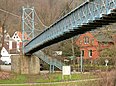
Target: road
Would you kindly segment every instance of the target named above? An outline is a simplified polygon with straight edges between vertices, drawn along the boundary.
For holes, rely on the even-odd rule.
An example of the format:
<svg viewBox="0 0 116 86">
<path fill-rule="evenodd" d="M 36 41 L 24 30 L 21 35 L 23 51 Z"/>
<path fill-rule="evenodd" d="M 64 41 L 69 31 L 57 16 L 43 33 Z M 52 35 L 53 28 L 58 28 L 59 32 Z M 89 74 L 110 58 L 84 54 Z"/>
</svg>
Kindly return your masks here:
<svg viewBox="0 0 116 86">
<path fill-rule="evenodd" d="M 1 70 L 6 71 L 11 71 L 11 65 L 0 65 L 1 66 Z"/>
</svg>

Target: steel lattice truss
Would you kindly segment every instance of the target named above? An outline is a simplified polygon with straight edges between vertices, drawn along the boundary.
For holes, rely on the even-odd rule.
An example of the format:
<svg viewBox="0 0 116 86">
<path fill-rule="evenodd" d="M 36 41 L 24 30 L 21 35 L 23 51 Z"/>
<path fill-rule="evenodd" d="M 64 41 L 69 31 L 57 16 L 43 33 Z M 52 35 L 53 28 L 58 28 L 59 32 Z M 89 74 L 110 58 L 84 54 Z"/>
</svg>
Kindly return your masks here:
<svg viewBox="0 0 116 86">
<path fill-rule="evenodd" d="M 22 10 L 23 8 L 22 17 L 22 36 L 23 50 L 24 48 L 25 43 L 26 43 L 32 39 L 33 37 L 34 39 L 34 8 L 24 8 L 23 6 Z"/>
<path fill-rule="evenodd" d="M 24 49 L 24 53 L 27 54 L 31 54 L 43 48 L 53 44 L 64 40 L 68 38 L 70 38 L 76 35 L 83 33 L 87 31 L 89 31 L 93 29 L 96 29 L 105 25 L 110 25 L 108 24 L 116 22 L 116 0 L 88 0 L 81 5 L 70 12 L 60 19 L 55 22 L 51 25 L 45 30 L 40 34 L 34 38 L 29 42 L 25 45 Z"/>
</svg>

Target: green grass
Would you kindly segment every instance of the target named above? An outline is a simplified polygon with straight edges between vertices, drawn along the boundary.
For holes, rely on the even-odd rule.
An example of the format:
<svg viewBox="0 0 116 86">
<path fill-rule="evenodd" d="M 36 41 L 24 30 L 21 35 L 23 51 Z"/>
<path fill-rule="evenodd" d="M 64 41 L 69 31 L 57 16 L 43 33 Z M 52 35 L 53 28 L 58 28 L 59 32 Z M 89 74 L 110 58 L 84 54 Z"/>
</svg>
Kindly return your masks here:
<svg viewBox="0 0 116 86">
<path fill-rule="evenodd" d="M 13 83 L 11 84 L 18 83 L 25 83 L 26 81 L 26 75 L 16 75 L 10 78 L 11 79 L 0 80 L 0 84 L 8 84 L 6 83 L 10 84 Z"/>
<path fill-rule="evenodd" d="M 79 74 L 81 73 L 77 74 L 73 74 L 72 73 L 71 78 L 70 80 L 70 76 L 64 76 L 64 79 L 62 79 L 62 74 L 58 73 L 54 73 L 56 74 L 48 74 L 44 75 L 46 74 L 40 76 L 42 77 L 38 79 L 37 78 L 36 82 L 55 82 L 64 81 L 73 80 L 77 80 L 90 79 L 97 78 L 97 76 L 90 74 Z"/>
<path fill-rule="evenodd" d="M 58 82 L 63 81 L 74 80 L 78 80 L 91 79 L 96 78 L 98 77 L 92 74 L 87 73 L 89 74 L 80 74 L 82 73 L 76 74 L 72 74 L 71 76 L 71 80 L 69 76 L 64 76 L 64 79 L 62 79 L 62 74 L 60 73 L 55 73 L 53 74 L 45 74 L 31 75 L 19 75 L 15 74 L 9 79 L 4 80 L 0 80 L 0 84 L 13 84 L 17 83 L 15 84 L 20 83 L 30 83 L 35 82 L 36 83 L 40 83 L 49 82 L 47 83 L 52 82 Z"/>
</svg>

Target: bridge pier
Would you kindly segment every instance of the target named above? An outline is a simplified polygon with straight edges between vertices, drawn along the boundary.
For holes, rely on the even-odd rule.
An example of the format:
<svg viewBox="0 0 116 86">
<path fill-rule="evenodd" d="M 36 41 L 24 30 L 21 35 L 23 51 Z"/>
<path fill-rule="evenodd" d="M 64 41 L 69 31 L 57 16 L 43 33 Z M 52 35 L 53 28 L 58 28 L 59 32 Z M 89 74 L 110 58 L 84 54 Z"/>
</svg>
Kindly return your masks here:
<svg viewBox="0 0 116 86">
<path fill-rule="evenodd" d="M 12 72 L 23 74 L 38 74 L 40 71 L 40 62 L 39 58 L 35 56 L 31 56 L 17 55 L 12 55 L 11 58 L 11 68 Z"/>
</svg>

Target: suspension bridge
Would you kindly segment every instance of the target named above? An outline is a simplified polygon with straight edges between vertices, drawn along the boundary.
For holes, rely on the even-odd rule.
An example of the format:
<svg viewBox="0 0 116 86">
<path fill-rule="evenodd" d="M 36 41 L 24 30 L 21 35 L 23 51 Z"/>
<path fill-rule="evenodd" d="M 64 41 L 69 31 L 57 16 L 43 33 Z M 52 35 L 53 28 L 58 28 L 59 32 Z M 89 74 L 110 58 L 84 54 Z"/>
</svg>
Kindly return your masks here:
<svg viewBox="0 0 116 86">
<path fill-rule="evenodd" d="M 23 8 L 22 21 L 22 25 L 23 37 L 22 35 L 23 43 L 23 54 L 25 54 L 27 56 L 34 55 L 38 57 L 50 65 L 50 71 L 52 67 L 53 71 L 55 66 L 60 69 L 62 69 L 62 67 L 64 64 L 55 59 L 49 60 L 48 57 L 50 57 L 46 55 L 40 50 L 46 47 L 59 42 L 65 40 L 74 36 L 77 35 L 99 28 L 109 24 L 114 23 L 116 22 L 116 0 L 88 0 L 84 2 L 84 3 L 77 7 L 67 14 L 59 19 L 48 27 L 44 27 L 46 28 L 40 33 L 35 36 L 34 32 L 35 26 L 35 21 L 34 23 L 35 17 L 34 18 L 35 14 L 34 8 Z M 28 41 L 29 40 L 25 39 L 25 33 L 27 33 L 29 39 L 30 38 L 32 39 Z"/>
</svg>

